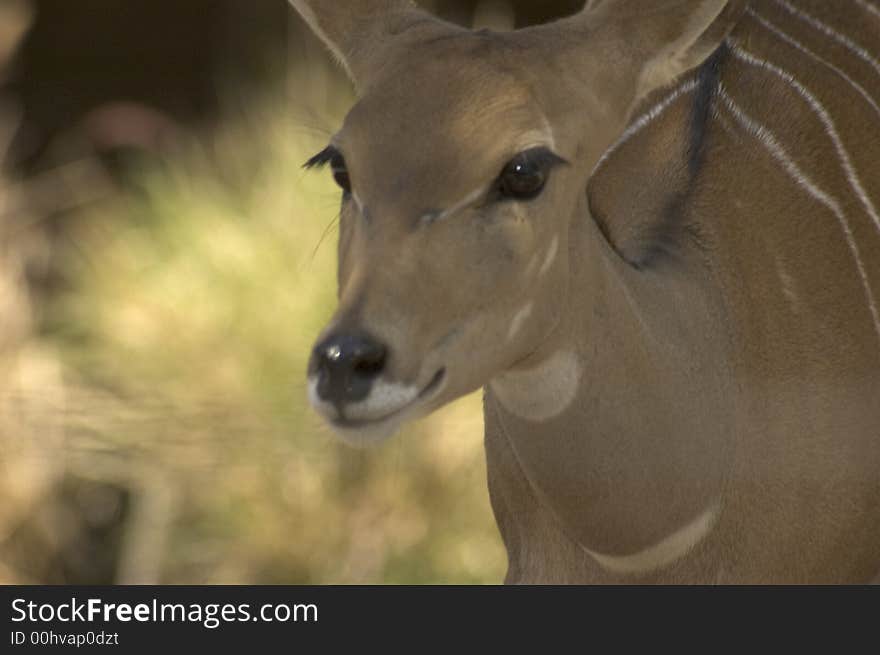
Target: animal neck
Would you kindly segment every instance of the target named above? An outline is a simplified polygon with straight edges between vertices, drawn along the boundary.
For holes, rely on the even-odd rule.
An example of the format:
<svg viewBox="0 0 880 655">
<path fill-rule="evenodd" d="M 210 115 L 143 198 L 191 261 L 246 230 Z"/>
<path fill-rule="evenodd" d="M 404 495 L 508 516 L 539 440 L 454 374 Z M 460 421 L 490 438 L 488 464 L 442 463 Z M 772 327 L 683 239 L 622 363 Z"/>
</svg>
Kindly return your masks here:
<svg viewBox="0 0 880 655">
<path fill-rule="evenodd" d="M 664 270 L 635 270 L 612 250 L 584 207 L 583 219 L 572 228 L 570 242 L 571 281 L 566 310 L 557 330 L 529 359 L 489 384 L 487 422 L 497 421 L 515 454 L 520 470 L 504 474 L 524 476 L 544 508 L 554 516 L 567 534 L 606 568 L 632 572 L 659 566 L 683 554 L 709 533 L 723 501 L 723 486 L 732 443 L 721 352 L 724 346 L 707 337 L 724 333 L 721 312 L 702 276 L 671 265 Z"/>
</svg>

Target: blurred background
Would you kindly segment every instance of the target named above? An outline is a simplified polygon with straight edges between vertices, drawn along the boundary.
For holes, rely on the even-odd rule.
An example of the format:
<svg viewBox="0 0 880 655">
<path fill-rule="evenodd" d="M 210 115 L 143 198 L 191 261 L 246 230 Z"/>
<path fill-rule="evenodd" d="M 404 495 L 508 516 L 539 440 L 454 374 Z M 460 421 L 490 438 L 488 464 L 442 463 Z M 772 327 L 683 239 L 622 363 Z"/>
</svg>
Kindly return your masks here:
<svg viewBox="0 0 880 655">
<path fill-rule="evenodd" d="M 351 86 L 284 0 L 0 0 L 0 584 L 150 584 L 499 583 L 506 569 L 506 557 L 488 503 L 479 396 L 463 399 L 374 450 L 357 451 L 335 443 L 305 404 L 304 371 L 310 344 L 334 308 L 337 193 L 328 175 L 303 172 L 300 164 L 323 147 L 353 101 Z M 458 24 L 507 28 L 541 22 L 578 10 L 581 1 L 427 0 L 422 5 Z"/>
</svg>

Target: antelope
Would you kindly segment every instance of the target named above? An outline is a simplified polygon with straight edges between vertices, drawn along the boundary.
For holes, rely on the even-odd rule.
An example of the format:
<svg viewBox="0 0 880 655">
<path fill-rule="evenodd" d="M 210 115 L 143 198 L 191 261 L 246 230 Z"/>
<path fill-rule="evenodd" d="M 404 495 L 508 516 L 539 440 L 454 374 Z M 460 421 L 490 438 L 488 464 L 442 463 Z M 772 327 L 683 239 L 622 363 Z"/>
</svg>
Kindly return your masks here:
<svg viewBox="0 0 880 655">
<path fill-rule="evenodd" d="M 338 260 L 338 309 L 317 341 L 308 366 L 309 402 L 346 442 L 364 445 L 383 441 L 402 424 L 483 387 L 489 499 L 508 554 L 507 583 L 863 583 L 880 574 L 880 3 L 875 0 L 709 0 L 679 1 L 591 0 L 577 15 L 515 31 L 472 30 L 444 23 L 405 0 L 290 1 L 352 77 L 359 98 L 330 142 L 307 166 L 328 166 L 342 191 Z"/>
</svg>

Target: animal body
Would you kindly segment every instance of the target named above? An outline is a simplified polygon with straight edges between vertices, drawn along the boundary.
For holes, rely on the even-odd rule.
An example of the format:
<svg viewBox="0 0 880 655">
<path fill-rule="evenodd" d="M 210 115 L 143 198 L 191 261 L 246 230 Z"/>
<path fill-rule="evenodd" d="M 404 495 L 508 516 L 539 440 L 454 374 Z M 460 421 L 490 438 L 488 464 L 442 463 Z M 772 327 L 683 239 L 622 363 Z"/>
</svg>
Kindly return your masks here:
<svg viewBox="0 0 880 655">
<path fill-rule="evenodd" d="M 880 8 L 876 0 L 635 1 L 592 0 L 578 15 L 513 32 L 471 31 L 441 22 L 403 0 L 291 1 L 352 75 L 360 98 L 327 148 L 309 163 L 329 166 L 343 191 L 339 253 L 339 308 L 315 346 L 308 372 L 311 402 L 344 439 L 360 444 L 382 440 L 404 423 L 483 386 L 485 390 L 485 440 L 492 505 L 508 554 L 510 583 L 856 583 L 869 581 L 880 573 Z"/>
</svg>

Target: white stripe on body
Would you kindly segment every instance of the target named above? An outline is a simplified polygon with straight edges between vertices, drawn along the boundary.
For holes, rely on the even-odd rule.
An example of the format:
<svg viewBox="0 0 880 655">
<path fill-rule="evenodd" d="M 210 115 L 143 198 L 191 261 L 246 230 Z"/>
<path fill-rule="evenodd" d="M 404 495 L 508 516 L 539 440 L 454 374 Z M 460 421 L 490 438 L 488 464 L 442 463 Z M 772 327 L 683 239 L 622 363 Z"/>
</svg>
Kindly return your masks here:
<svg viewBox="0 0 880 655">
<path fill-rule="evenodd" d="M 863 47 L 858 44 L 848 37 L 838 32 L 826 24 L 809 14 L 798 9 L 792 5 L 786 0 L 774 0 L 775 3 L 797 18 L 810 25 L 815 29 L 821 32 L 834 40 L 871 66 L 879 76 L 880 74 L 880 62 Z"/>
<path fill-rule="evenodd" d="M 840 137 L 834 121 L 825 107 L 810 91 L 794 78 L 792 74 L 768 61 L 762 60 L 743 49 L 736 42 L 731 41 L 731 52 L 738 59 L 748 64 L 772 73 L 784 81 L 798 93 L 810 106 L 822 123 L 826 133 L 832 140 L 848 181 L 876 227 L 880 232 L 880 218 L 874 205 L 865 190 Z"/>
<path fill-rule="evenodd" d="M 696 89 L 699 83 L 697 79 L 690 79 L 679 86 L 634 121 L 628 127 L 613 145 L 608 148 L 593 168 L 591 175 L 594 175 L 614 152 L 658 118 L 679 98 L 692 92 Z"/>
<path fill-rule="evenodd" d="M 880 20 L 880 8 L 870 3 L 865 0 L 855 0 L 856 4 L 862 8 L 870 13 L 874 14 Z"/>
<path fill-rule="evenodd" d="M 868 306 L 879 341 L 880 339 L 880 314 L 861 254 L 848 221 L 838 201 L 822 189 L 799 167 L 770 130 L 753 119 L 734 102 L 723 86 L 719 84 L 719 96 L 732 116 L 743 129 L 761 142 L 774 159 L 781 164 L 786 172 L 799 186 L 833 213 L 838 221 L 852 255 L 863 286 Z"/>
<path fill-rule="evenodd" d="M 880 107 L 867 91 L 849 75 L 833 64 L 812 51 L 808 48 L 790 36 L 786 34 L 778 27 L 766 19 L 755 12 L 749 7 L 746 13 L 753 17 L 759 24 L 813 60 L 831 70 L 837 75 L 848 83 L 865 99 L 880 117 Z"/>
</svg>

